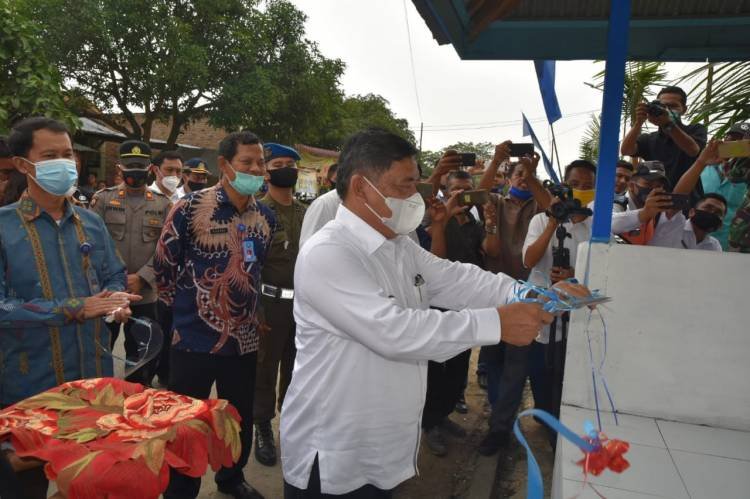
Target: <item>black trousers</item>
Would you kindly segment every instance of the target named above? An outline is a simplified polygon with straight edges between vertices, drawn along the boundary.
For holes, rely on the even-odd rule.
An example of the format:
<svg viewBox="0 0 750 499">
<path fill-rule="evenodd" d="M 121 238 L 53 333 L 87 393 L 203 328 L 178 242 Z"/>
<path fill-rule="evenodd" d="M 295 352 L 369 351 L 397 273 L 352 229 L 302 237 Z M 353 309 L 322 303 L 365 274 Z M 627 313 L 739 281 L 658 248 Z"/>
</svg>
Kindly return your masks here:
<svg viewBox="0 0 750 499">
<path fill-rule="evenodd" d="M 243 467 L 247 464 L 252 445 L 253 402 L 256 367 L 256 352 L 239 356 L 227 356 L 204 353 L 188 352 L 171 349 L 169 390 L 196 398 L 205 399 L 209 397 L 213 383 L 216 382 L 218 397 L 228 400 L 238 411 L 242 419 L 240 426 L 241 453 L 238 462 L 230 468 L 223 467 L 215 474 L 215 481 L 219 486 L 229 488 L 244 481 Z M 199 492 L 201 479 L 185 476 L 172 469 L 170 473 L 170 483 L 164 495 L 165 499 L 175 499 L 196 498 Z"/>
<path fill-rule="evenodd" d="M 429 361 L 428 366 L 427 390 L 422 419 L 422 428 L 427 431 L 441 423 L 454 409 L 456 404 L 463 393 L 470 360 L 471 350 L 467 350 L 443 363 Z"/>
<path fill-rule="evenodd" d="M 549 355 L 551 347 L 555 349 L 555 355 L 558 360 L 564 355 L 561 342 L 555 342 L 553 346 L 534 341 L 530 345 L 519 347 L 506 344 L 502 370 L 500 377 L 497 397 L 493 405 L 489 423 L 491 433 L 507 433 L 511 431 L 522 400 L 523 391 L 527 377 L 529 378 L 534 399 L 535 408 L 545 410 L 557 418 L 559 415 L 559 404 L 554 404 L 556 391 L 553 385 L 555 374 L 551 366 L 546 365 L 546 360 Z"/>
<path fill-rule="evenodd" d="M 125 379 L 128 381 L 149 385 L 159 358 L 156 358 L 140 368 Z M 126 358 L 130 360 L 138 358 L 138 345 L 131 333 L 132 321 L 128 321 L 123 326 L 125 337 L 125 345 Z M 156 303 L 142 305 L 136 304 L 131 305 L 132 317 L 144 317 L 155 321 L 157 317 L 156 314 Z M 112 350 L 119 335 L 121 323 L 116 322 L 106 324 L 111 334 L 111 340 L 110 347 Z"/>
<path fill-rule="evenodd" d="M 311 472 L 307 488 L 305 489 L 299 489 L 284 481 L 284 499 L 324 499 L 328 498 L 351 499 L 390 499 L 392 496 L 392 490 L 383 490 L 369 484 L 350 492 L 339 495 L 321 493 L 321 489 L 318 460 L 316 456 Z"/>
<path fill-rule="evenodd" d="M 296 324 L 294 320 L 292 300 L 277 300 L 263 296 L 262 300 L 266 321 L 271 330 L 261 335 L 258 353 L 254 403 L 254 421 L 258 423 L 269 422 L 276 416 L 276 410 L 280 413 L 284 398 L 291 380 L 296 352 L 295 343 Z M 278 383 L 278 399 L 276 395 Z"/>
</svg>

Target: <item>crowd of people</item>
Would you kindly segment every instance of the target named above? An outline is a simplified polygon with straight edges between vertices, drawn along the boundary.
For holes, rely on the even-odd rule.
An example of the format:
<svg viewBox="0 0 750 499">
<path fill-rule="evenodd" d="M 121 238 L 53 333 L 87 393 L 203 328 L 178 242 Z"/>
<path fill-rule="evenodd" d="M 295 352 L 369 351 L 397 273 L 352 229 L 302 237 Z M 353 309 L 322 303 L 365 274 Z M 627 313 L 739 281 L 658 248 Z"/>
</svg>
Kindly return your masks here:
<svg viewBox="0 0 750 499">
<path fill-rule="evenodd" d="M 477 375 L 492 408 L 488 431 L 477 450 L 491 456 L 507 444 L 528 377 L 536 407 L 559 414 L 567 317 L 547 314 L 536 304 L 516 302 L 518 280 L 583 296 L 588 292 L 575 282 L 577 245 L 590 239 L 597 166 L 582 158 L 568 164 L 561 186 L 545 185 L 537 174 L 539 155 L 512 156 L 511 141 L 500 142 L 486 163 L 466 165 L 460 151 L 446 150 L 427 179 L 421 178 L 416 147 L 400 137 L 374 128 L 351 136 L 327 179 L 335 188 L 306 205 L 294 197 L 300 156 L 291 146 L 264 142 L 249 130 L 228 134 L 218 145 L 218 181 L 208 188 L 211 174 L 200 157 L 186 161 L 175 151 L 152 152 L 148 144 L 130 139 L 119 146 L 117 184 L 103 188 L 91 174 L 82 184 L 69 130 L 55 120 L 39 117 L 17 122 L 0 148 L 0 409 L 69 380 L 113 375 L 112 359 L 106 355 L 122 330 L 127 358 L 140 356 L 130 317 L 148 318 L 160 325 L 166 340 L 161 354 L 128 376 L 128 380 L 206 399 L 215 383 L 218 397 L 227 399 L 242 416 L 240 460 L 215 474 L 219 491 L 236 497 L 262 498 L 242 474 L 255 440 L 255 460 L 274 467 L 279 459 L 272 421 L 280 413 L 280 446 L 286 498 L 340 497 L 389 497 L 394 487 L 415 473 L 420 431 L 430 452 L 443 457 L 467 433 L 449 415 L 468 410 L 464 399 L 471 349 L 481 345 Z M 624 158 L 616 166 L 611 235 L 616 243 L 750 253 L 750 157 L 721 157 L 722 143 L 750 139 L 750 123 L 733 124 L 722 140 L 708 140 L 705 126 L 681 122 L 688 105 L 683 90 L 667 86 L 657 96 L 662 107 L 642 104 L 620 147 Z M 25 497 L 44 497 L 48 486 L 41 467 L 20 458 L 5 444 L 2 455 Z M 165 498 L 197 497 L 201 481 L 172 469 Z M 643 134 L 647 120 L 659 130 Z"/>
</svg>

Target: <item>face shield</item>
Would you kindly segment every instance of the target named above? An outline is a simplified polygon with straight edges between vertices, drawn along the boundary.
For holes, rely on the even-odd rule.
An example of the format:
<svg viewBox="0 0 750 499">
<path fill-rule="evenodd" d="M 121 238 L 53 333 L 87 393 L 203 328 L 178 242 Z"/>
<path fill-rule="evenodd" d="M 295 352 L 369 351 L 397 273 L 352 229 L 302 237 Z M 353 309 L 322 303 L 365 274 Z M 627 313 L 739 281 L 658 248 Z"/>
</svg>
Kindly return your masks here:
<svg viewBox="0 0 750 499">
<path fill-rule="evenodd" d="M 124 352 L 120 353 L 118 348 L 110 349 L 109 347 L 97 342 L 97 347 L 106 355 L 113 359 L 115 375 L 120 378 L 126 378 L 154 359 L 160 354 L 164 340 L 162 330 L 158 323 L 148 318 L 129 317 L 128 321 L 130 322 L 130 334 L 135 341 L 137 346 L 137 353 L 132 357 L 126 357 Z M 111 322 L 108 317 L 106 321 Z"/>
</svg>

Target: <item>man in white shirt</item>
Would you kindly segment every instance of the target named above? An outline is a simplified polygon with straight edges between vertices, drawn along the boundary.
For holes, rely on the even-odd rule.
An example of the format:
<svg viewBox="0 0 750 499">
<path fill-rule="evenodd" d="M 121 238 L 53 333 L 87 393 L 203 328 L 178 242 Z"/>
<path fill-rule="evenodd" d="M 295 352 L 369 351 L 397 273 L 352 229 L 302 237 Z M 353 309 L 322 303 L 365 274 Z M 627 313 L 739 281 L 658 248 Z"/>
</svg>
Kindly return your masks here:
<svg viewBox="0 0 750 499">
<path fill-rule="evenodd" d="M 306 210 L 301 230 L 299 244 L 300 249 L 308 239 L 330 221 L 334 219 L 341 201 L 335 188 L 315 199 Z"/>
<path fill-rule="evenodd" d="M 281 415 L 281 447 L 286 499 L 310 498 L 336 494 L 342 497 L 390 497 L 394 487 L 415 474 L 419 442 L 421 411 L 424 404 L 428 360 L 443 361 L 472 346 L 494 344 L 500 340 L 517 345 L 529 344 L 551 317 L 536 304 L 512 303 L 518 283 L 505 275 L 485 272 L 473 265 L 447 262 L 423 250 L 406 235 L 421 222 L 425 207 L 415 187 L 419 178 L 413 144 L 384 130 L 371 129 L 358 133 L 348 140 L 339 159 L 337 190 L 343 201 L 334 220 L 321 229 L 302 247 L 295 268 L 296 363 Z M 560 287 L 582 296 L 589 292 L 581 286 L 565 283 Z M 432 305 L 456 311 L 443 312 L 428 309 Z"/>
<path fill-rule="evenodd" d="M 185 195 L 184 190 L 179 185 L 182 181 L 182 175 L 183 163 L 181 155 L 175 151 L 165 151 L 160 153 L 152 160 L 153 170 L 156 180 L 148 186 L 149 190 L 160 193 L 168 197 L 172 203 L 175 203 Z"/>
<path fill-rule="evenodd" d="M 727 200 L 720 194 L 713 192 L 702 196 L 688 214 L 688 218 L 681 212 L 676 213 L 668 223 L 657 226 L 649 245 L 670 248 L 695 249 L 713 251 L 722 251 L 721 244 L 719 240 L 709 234 L 720 229 L 727 211 Z"/>
</svg>

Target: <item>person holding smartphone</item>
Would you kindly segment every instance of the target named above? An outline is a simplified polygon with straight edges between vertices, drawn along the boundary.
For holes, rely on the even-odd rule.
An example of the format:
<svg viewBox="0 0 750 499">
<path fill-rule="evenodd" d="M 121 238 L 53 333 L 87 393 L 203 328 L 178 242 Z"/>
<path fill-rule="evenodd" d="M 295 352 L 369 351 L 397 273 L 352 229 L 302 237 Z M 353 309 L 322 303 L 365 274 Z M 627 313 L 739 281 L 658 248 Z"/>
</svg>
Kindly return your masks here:
<svg viewBox="0 0 750 499">
<path fill-rule="evenodd" d="M 639 165 L 629 185 L 628 202 L 628 210 L 621 213 L 614 213 L 612 221 L 613 233 L 618 234 L 630 244 L 691 249 L 721 250 L 721 246 L 715 238 L 706 239 L 707 235 L 721 227 L 721 221 L 717 224 L 715 216 L 722 219 L 726 214 L 726 201 L 722 196 L 715 194 L 699 197 L 697 201 L 690 203 L 688 195 L 692 192 L 700 178 L 701 173 L 706 166 L 718 161 L 718 148 L 720 141 L 712 140 L 701 153 L 694 163 L 679 180 L 674 189 L 670 191 L 670 184 L 663 165 L 658 162 L 646 162 Z M 708 211 L 714 216 L 709 216 Z"/>
</svg>

